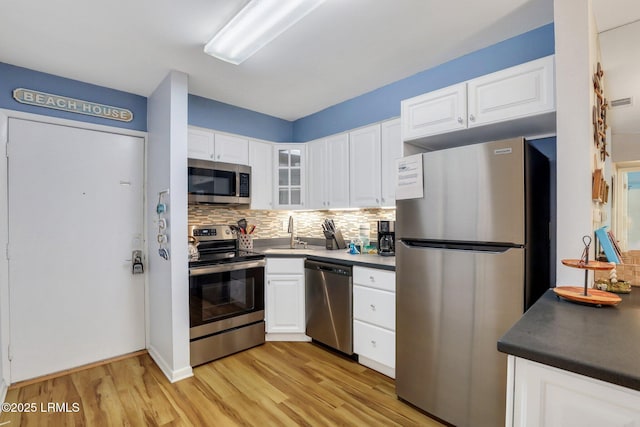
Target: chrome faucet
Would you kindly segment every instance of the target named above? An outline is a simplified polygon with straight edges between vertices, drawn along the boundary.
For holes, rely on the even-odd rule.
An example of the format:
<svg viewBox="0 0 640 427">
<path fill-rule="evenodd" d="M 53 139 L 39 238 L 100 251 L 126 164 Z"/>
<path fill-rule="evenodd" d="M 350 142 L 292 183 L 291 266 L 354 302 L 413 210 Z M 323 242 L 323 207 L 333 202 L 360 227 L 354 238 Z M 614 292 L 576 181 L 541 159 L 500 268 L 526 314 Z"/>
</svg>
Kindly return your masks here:
<svg viewBox="0 0 640 427">
<path fill-rule="evenodd" d="M 291 215 L 289 218 L 288 231 L 289 234 L 290 232 L 290 247 L 291 249 L 295 249 L 298 245 L 300 245 L 305 248 L 307 248 L 307 242 L 302 241 L 298 239 L 294 238 L 294 223 L 293 218 Z"/>
<path fill-rule="evenodd" d="M 290 248 L 295 248 L 294 237 L 294 223 L 293 216 L 290 216 L 289 219 L 288 229 L 288 233 L 290 233 Z"/>
</svg>

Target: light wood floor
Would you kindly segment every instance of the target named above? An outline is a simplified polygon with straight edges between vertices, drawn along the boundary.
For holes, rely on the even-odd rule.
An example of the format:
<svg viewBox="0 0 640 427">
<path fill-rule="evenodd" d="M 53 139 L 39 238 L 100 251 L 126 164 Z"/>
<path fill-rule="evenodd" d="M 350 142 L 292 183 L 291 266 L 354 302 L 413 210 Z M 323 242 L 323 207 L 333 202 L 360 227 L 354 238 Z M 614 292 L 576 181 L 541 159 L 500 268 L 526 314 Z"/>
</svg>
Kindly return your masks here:
<svg viewBox="0 0 640 427">
<path fill-rule="evenodd" d="M 310 343 L 268 342 L 264 345 L 194 368 L 194 377 L 171 385 L 147 354 L 137 356 L 40 382 L 9 389 L 5 402 L 29 404 L 38 408 L 35 413 L 1 413 L 0 426 L 247 426 L 438 426 L 442 425 L 396 399 L 394 381 L 385 376 Z M 41 412 L 49 403 L 67 404 L 69 412 Z M 74 402 L 78 411 L 74 412 Z"/>
</svg>

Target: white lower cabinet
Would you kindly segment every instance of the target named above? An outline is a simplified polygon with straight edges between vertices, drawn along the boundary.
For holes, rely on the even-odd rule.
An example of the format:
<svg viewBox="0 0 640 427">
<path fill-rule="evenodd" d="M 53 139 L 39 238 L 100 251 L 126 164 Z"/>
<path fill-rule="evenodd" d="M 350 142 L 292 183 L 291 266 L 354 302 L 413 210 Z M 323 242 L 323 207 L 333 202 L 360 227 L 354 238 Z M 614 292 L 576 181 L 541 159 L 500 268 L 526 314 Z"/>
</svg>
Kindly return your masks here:
<svg viewBox="0 0 640 427">
<path fill-rule="evenodd" d="M 362 364 L 389 376 L 395 379 L 395 332 L 366 323 L 358 320 L 354 320 L 354 352 L 359 355 L 359 359 L 365 358 L 365 360 L 359 360 Z M 376 362 L 374 365 L 369 362 Z"/>
<path fill-rule="evenodd" d="M 304 258 L 267 258 L 266 273 L 265 311 L 267 340 L 272 341 L 307 341 L 310 339 L 305 334 L 306 321 L 305 314 Z"/>
<path fill-rule="evenodd" d="M 359 362 L 390 377 L 395 379 L 395 272 L 355 266 L 353 270 L 353 311 L 354 319 L 353 328 L 354 352 L 358 354 Z"/>
<path fill-rule="evenodd" d="M 585 427 L 607 427 L 640 426 L 640 392 L 606 382 L 509 355 L 509 371 L 507 389 L 507 405 L 506 426 L 531 427 L 537 426 L 554 427 L 578 426 Z"/>
</svg>

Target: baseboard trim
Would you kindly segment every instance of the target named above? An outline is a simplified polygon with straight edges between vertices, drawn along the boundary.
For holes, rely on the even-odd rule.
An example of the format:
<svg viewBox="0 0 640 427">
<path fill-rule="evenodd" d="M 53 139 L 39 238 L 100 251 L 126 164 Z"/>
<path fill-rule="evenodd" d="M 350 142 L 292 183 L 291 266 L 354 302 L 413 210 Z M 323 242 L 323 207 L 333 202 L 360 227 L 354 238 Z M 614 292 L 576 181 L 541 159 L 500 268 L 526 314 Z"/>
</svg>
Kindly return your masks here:
<svg viewBox="0 0 640 427">
<path fill-rule="evenodd" d="M 156 364 L 171 383 L 173 383 L 193 376 L 193 371 L 191 366 L 189 366 L 176 370 L 171 369 L 169 365 L 160 354 L 152 345 L 148 349 L 149 354 Z"/>
<path fill-rule="evenodd" d="M 8 388 L 17 388 L 48 380 L 75 373 L 81 371 L 115 362 L 126 359 L 139 356 L 147 353 L 147 350 L 139 350 L 137 351 L 94 362 L 60 371 L 21 381 L 11 384 Z"/>
<path fill-rule="evenodd" d="M 311 338 L 303 333 L 267 333 L 265 336 L 265 341 L 275 341 L 296 342 L 310 342 Z"/>
<path fill-rule="evenodd" d="M 360 364 L 377 371 L 395 380 L 395 368 L 390 367 L 381 363 L 363 356 L 359 354 L 358 361 Z"/>
</svg>

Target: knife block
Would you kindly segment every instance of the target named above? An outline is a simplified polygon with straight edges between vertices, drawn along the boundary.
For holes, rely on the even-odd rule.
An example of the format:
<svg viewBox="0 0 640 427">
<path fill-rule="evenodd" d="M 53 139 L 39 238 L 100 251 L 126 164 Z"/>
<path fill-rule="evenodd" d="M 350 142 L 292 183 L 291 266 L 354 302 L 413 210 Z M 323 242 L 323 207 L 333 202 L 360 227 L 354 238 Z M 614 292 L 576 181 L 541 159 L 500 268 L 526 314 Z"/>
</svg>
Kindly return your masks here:
<svg viewBox="0 0 640 427">
<path fill-rule="evenodd" d="M 336 241 L 333 237 L 331 238 L 326 238 L 325 242 L 325 246 L 327 250 L 335 250 L 339 249 Z"/>
<path fill-rule="evenodd" d="M 336 230 L 334 234 L 330 236 L 326 236 L 325 245 L 326 250 L 333 250 L 346 249 L 346 245 L 340 231 Z"/>
</svg>

